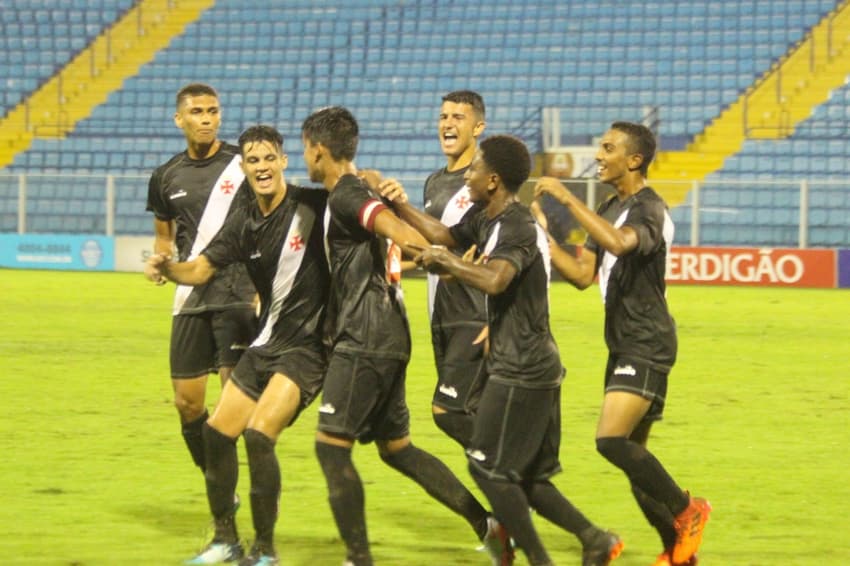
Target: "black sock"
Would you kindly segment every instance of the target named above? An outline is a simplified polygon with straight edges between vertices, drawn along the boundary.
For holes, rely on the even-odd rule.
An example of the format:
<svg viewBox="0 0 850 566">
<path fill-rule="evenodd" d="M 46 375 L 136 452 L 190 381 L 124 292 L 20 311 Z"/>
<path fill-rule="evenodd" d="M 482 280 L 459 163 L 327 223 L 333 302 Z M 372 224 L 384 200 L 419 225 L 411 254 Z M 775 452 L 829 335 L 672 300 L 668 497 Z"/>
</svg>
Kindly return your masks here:
<svg viewBox="0 0 850 566">
<path fill-rule="evenodd" d="M 453 511 L 466 519 L 472 527 L 479 539 L 483 539 L 487 531 L 487 522 L 488 512 L 442 461 L 409 443 L 406 447 L 394 453 L 381 453 L 381 458 L 392 467 L 412 479 L 425 489 L 427 493 Z"/>
<path fill-rule="evenodd" d="M 489 500 L 495 516 L 526 555 L 529 562 L 532 566 L 553 564 L 545 549 L 533 525 L 529 509 L 529 501 L 527 495 L 519 485 L 505 481 L 486 478 L 474 468 L 470 467 L 470 471 L 474 479 Z"/>
<path fill-rule="evenodd" d="M 205 470 L 205 462 L 203 432 L 203 426 L 206 422 L 209 416 L 208 411 L 205 410 L 201 416 L 193 421 L 182 423 L 182 436 L 195 464 L 203 471 Z"/>
<path fill-rule="evenodd" d="M 253 523 L 256 535 L 254 546 L 262 550 L 264 554 L 274 555 L 273 533 L 278 514 L 279 502 L 281 487 L 281 477 L 279 465 L 275 452 L 275 443 L 268 437 L 259 431 L 249 428 L 243 433 L 248 459 L 251 482 L 250 495 Z"/>
<path fill-rule="evenodd" d="M 637 502 L 643 513 L 652 526 L 658 531 L 664 548 L 671 548 L 675 543 L 677 536 L 676 530 L 673 525 L 674 521 L 674 516 L 666 506 L 653 499 L 632 482 L 631 489 L 633 494 Z"/>
<path fill-rule="evenodd" d="M 666 506 L 674 516 L 681 512 L 688 506 L 689 498 L 678 486 L 655 457 L 642 445 L 623 437 L 606 437 L 597 439 L 597 451 L 625 473 L 632 484 L 637 486 L 650 497 Z"/>
<path fill-rule="evenodd" d="M 347 558 L 356 566 L 372 566 L 372 561 L 369 546 L 365 516 L 365 499 L 362 483 L 351 458 L 351 449 L 316 441 L 317 457 L 327 482 L 329 502 L 340 534 L 347 547 Z"/>
<path fill-rule="evenodd" d="M 445 412 L 447 413 L 433 413 L 433 418 L 436 425 L 446 434 L 465 448 L 469 445 L 472 436 L 474 416 L 470 414 Z"/>
<path fill-rule="evenodd" d="M 545 480 L 531 483 L 525 489 L 531 506 L 543 517 L 579 538 L 583 545 L 587 544 L 588 533 L 595 534 L 588 530 L 594 525 L 549 481 Z"/>
<path fill-rule="evenodd" d="M 234 495 L 238 477 L 238 463 L 235 439 L 231 439 L 205 423 L 203 427 L 203 435 L 205 447 L 206 467 L 205 475 L 208 501 L 215 523 L 216 534 L 214 538 L 216 542 L 236 543 L 238 539 L 234 517 Z"/>
</svg>

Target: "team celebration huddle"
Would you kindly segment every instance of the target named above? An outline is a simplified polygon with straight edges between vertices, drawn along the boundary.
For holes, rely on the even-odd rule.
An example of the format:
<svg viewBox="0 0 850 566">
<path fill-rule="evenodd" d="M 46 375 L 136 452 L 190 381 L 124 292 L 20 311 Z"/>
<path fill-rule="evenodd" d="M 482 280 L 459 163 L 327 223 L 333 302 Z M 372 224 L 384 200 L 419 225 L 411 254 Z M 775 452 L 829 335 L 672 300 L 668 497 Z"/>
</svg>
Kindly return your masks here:
<svg viewBox="0 0 850 566">
<path fill-rule="evenodd" d="M 186 149 L 156 169 L 150 179 L 147 206 L 154 216 L 155 245 L 144 275 L 157 284 L 176 282 L 170 349 L 171 378 L 185 444 L 203 476 L 215 530 L 210 543 L 185 564 L 274 565 L 281 560 L 273 542 L 281 494 L 281 472 L 275 448 L 279 437 L 314 400 L 318 405 L 314 452 L 326 481 L 329 505 L 345 550 L 343 566 L 373 565 L 365 515 L 364 486 L 351 457 L 354 443 L 374 443 L 382 461 L 422 487 L 434 499 L 464 518 L 493 566 L 508 566 L 521 551 L 532 566 L 554 564 L 533 524 L 542 518 L 574 535 L 582 546 L 582 566 L 605 566 L 620 555 L 625 545 L 617 534 L 594 523 L 550 481 L 560 471 L 561 385 L 566 373 L 549 322 L 549 282 L 552 268 L 579 290 L 597 281 L 604 302 L 604 336 L 608 351 L 603 400 L 596 433 L 596 451 L 626 475 L 637 504 L 662 541 L 654 566 L 694 566 L 711 505 L 681 488 L 647 447 L 651 425 L 662 417 L 669 374 L 678 353 L 675 325 L 667 307 L 664 274 L 674 229 L 664 201 L 647 183 L 646 172 L 657 148 L 653 134 L 643 125 L 615 121 L 601 139 L 596 156 L 598 179 L 617 191 L 594 212 L 555 178 L 540 177 L 533 188 L 536 199 L 546 194 L 566 208 L 588 235 L 578 257 L 549 237 L 540 208 L 520 203 L 516 194 L 530 176 L 532 159 L 523 141 L 509 135 L 485 135 L 485 104 L 477 92 L 460 90 L 442 96 L 437 133 L 447 164 L 425 180 L 423 211 L 410 204 L 407 187 L 375 170 L 360 171 L 355 164 L 360 129 L 351 111 L 339 106 L 316 110 L 302 122 L 300 144 L 312 187 L 296 186 L 285 181 L 288 159 L 282 134 L 269 125 L 250 126 L 232 146 L 217 137 L 222 115 L 217 92 L 209 85 L 194 82 L 176 93 L 175 125 L 185 133 Z M 431 403 L 434 423 L 467 454 L 468 474 L 486 500 L 479 500 L 443 461 L 412 443 L 404 384 L 412 340 L 401 292 L 402 272 L 417 269 L 428 272 L 428 300 L 436 374 Z M 237 530 L 237 439 L 242 436 L 247 456 L 254 535 L 246 548 Z M 223 390 L 211 415 L 206 410 L 207 380 L 218 372 Z"/>
</svg>

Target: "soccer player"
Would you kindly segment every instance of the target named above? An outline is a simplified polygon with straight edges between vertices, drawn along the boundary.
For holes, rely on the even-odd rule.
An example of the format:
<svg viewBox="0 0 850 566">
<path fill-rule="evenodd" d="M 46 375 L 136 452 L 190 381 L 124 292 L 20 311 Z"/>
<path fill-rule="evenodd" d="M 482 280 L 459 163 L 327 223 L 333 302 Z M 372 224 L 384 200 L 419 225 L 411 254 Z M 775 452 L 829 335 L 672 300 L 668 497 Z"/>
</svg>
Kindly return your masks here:
<svg viewBox="0 0 850 566">
<path fill-rule="evenodd" d="M 575 258 L 557 245 L 552 245 L 552 262 L 565 279 L 580 289 L 588 288 L 597 274 L 605 308 L 605 337 L 609 352 L 605 378 L 605 394 L 596 434 L 596 444 L 599 452 L 627 475 L 635 498 L 649 522 L 659 531 L 665 550 L 657 559 L 656 566 L 693 565 L 711 507 L 704 499 L 692 497 L 680 488 L 653 454 L 646 447 L 652 423 L 662 417 L 669 373 L 676 359 L 677 341 L 675 326 L 666 302 L 665 270 L 666 256 L 672 242 L 674 228 L 664 201 L 647 183 L 647 171 L 656 149 L 655 137 L 644 125 L 615 121 L 602 138 L 596 155 L 598 179 L 615 187 L 616 195 L 600 205 L 597 214 L 589 209 L 555 178 L 541 177 L 535 188 L 535 196 L 549 194 L 567 208 L 589 235 L 580 257 Z"/>
<path fill-rule="evenodd" d="M 345 107 L 329 107 L 312 113 L 302 124 L 303 157 L 311 180 L 322 184 L 329 191 L 327 212 L 324 219 L 331 272 L 331 292 L 327 310 L 327 330 L 331 351 L 320 408 L 315 450 L 328 486 L 330 505 L 340 534 L 347 547 L 346 565 L 367 566 L 372 564 L 364 510 L 364 488 L 352 460 L 353 442 L 375 442 L 383 461 L 421 485 L 430 495 L 465 518 L 483 541 L 497 566 L 510 551 L 506 533 L 443 463 L 411 442 L 405 391 L 405 373 L 410 353 L 410 334 L 399 285 L 400 275 L 399 248 L 411 252 L 410 242 L 426 243 L 423 237 L 393 214 L 359 177 L 354 161 L 358 142 L 358 123 Z"/>
<path fill-rule="evenodd" d="M 485 297 L 480 290 L 456 280 L 442 279 L 433 274 L 428 274 L 428 292 L 433 351 L 438 377 L 432 401 L 433 418 L 438 427 L 464 447 L 468 447 L 471 438 L 473 417 L 486 377 L 484 358 L 484 341 L 480 335 L 486 324 Z M 474 208 L 463 177 L 475 153 L 478 138 L 486 127 L 484 101 L 478 93 L 466 90 L 449 92 L 442 99 L 438 125 L 438 131 L 441 148 L 446 157 L 446 166 L 431 174 L 424 184 L 424 211 L 448 226 L 454 226 Z M 454 250 L 460 255 L 466 250 Z"/>
<path fill-rule="evenodd" d="M 323 314 L 328 295 L 329 273 L 324 249 L 322 223 L 328 193 L 287 184 L 284 175 L 287 162 L 282 136 L 273 128 L 261 125 L 248 128 L 239 138 L 244 173 L 256 197 L 256 205 L 242 209 L 228 219 L 218 235 L 195 259 L 174 264 L 165 255 L 155 254 L 147 261 L 148 277 L 156 281 L 162 276 L 183 285 L 204 285 L 220 269 L 237 262 L 244 264 L 261 297 L 260 332 L 234 369 L 231 379 L 225 384 L 220 401 L 203 429 L 207 492 L 216 532 L 206 549 L 186 564 L 210 564 L 241 559 L 240 566 L 278 564 L 273 538 L 281 486 L 279 465 L 274 448 L 280 434 L 319 393 L 326 367 L 322 335 Z M 232 505 L 237 479 L 236 438 L 244 436 L 251 481 L 251 504 L 256 538 L 249 555 L 245 558 L 238 538 Z"/>
<path fill-rule="evenodd" d="M 410 206 L 398 190 L 385 189 L 400 215 L 436 245 L 421 248 L 416 262 L 437 275 L 451 276 L 487 294 L 490 349 L 487 360 L 488 376 L 475 417 L 472 439 L 467 451 L 472 475 L 490 502 L 494 512 L 526 554 L 531 565 L 553 564 L 535 529 L 528 511 L 530 506 L 543 517 L 578 537 L 583 547 L 583 566 L 607 565 L 623 548 L 620 538 L 595 526 L 559 492 L 549 479 L 560 470 L 560 389 L 565 371 L 549 327 L 548 288 L 549 284 L 547 239 L 526 207 L 518 202 L 516 194 L 530 173 L 531 159 L 523 142 L 511 136 L 499 135 L 483 140 L 464 176 L 472 200 L 482 207 L 477 213 L 450 228 Z M 482 263 L 465 261 L 449 250 L 474 245 L 483 253 Z"/>
<path fill-rule="evenodd" d="M 216 234 L 231 211 L 251 200 L 251 191 L 242 187 L 244 175 L 240 167 L 239 149 L 217 138 L 222 117 L 217 92 L 208 84 L 192 83 L 181 88 L 176 97 L 175 125 L 183 131 L 187 149 L 154 170 L 149 182 L 147 209 L 154 213 L 154 253 L 172 256 L 175 245 L 180 261 L 193 260 Z M 175 404 L 181 421 L 182 435 L 195 464 L 203 471 L 205 463 L 202 430 L 208 416 L 205 402 L 208 373 L 218 371 L 223 386 L 242 353 L 256 333 L 256 317 L 253 305 L 255 291 L 243 265 L 234 265 L 218 271 L 208 284 L 201 286 L 178 286 L 175 293 L 170 344 L 170 367 Z"/>
</svg>

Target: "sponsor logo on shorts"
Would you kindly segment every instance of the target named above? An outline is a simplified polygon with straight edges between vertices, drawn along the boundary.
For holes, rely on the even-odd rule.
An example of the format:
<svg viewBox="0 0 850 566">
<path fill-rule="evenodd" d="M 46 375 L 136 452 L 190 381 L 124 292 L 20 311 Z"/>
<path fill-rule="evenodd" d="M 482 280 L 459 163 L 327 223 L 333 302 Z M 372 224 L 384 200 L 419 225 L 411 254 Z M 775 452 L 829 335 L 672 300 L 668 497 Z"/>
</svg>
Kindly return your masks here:
<svg viewBox="0 0 850 566">
<path fill-rule="evenodd" d="M 480 450 L 467 450 L 467 455 L 471 458 L 477 461 L 482 462 L 486 461 L 486 455 Z"/>
<path fill-rule="evenodd" d="M 626 365 L 624 366 L 617 366 L 614 371 L 614 375 L 622 375 L 635 376 L 637 373 L 635 369 L 632 365 Z"/>
<path fill-rule="evenodd" d="M 439 389 L 440 393 L 449 397 L 456 399 L 458 398 L 458 394 L 456 389 L 454 387 L 440 384 Z"/>
<path fill-rule="evenodd" d="M 173 200 L 187 196 L 188 193 L 184 190 L 181 190 L 173 194 L 169 195 L 169 200 Z"/>
<path fill-rule="evenodd" d="M 329 414 L 335 414 L 336 410 L 334 406 L 330 403 L 326 403 L 321 405 L 318 409 L 320 413 Z"/>
</svg>

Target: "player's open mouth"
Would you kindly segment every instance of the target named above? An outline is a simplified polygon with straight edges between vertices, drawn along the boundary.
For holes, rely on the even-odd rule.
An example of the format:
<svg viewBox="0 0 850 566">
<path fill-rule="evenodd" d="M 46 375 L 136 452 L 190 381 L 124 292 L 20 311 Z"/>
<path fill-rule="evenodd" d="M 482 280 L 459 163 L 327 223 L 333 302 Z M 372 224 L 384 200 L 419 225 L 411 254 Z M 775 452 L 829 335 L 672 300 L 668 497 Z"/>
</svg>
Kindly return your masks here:
<svg viewBox="0 0 850 566">
<path fill-rule="evenodd" d="M 443 136 L 443 144 L 446 146 L 453 146 L 457 141 L 457 135 L 452 133 L 444 133 Z"/>
<path fill-rule="evenodd" d="M 259 185 L 267 186 L 268 185 L 272 178 L 273 177 L 269 174 L 260 174 L 255 176 L 255 178 Z"/>
</svg>

